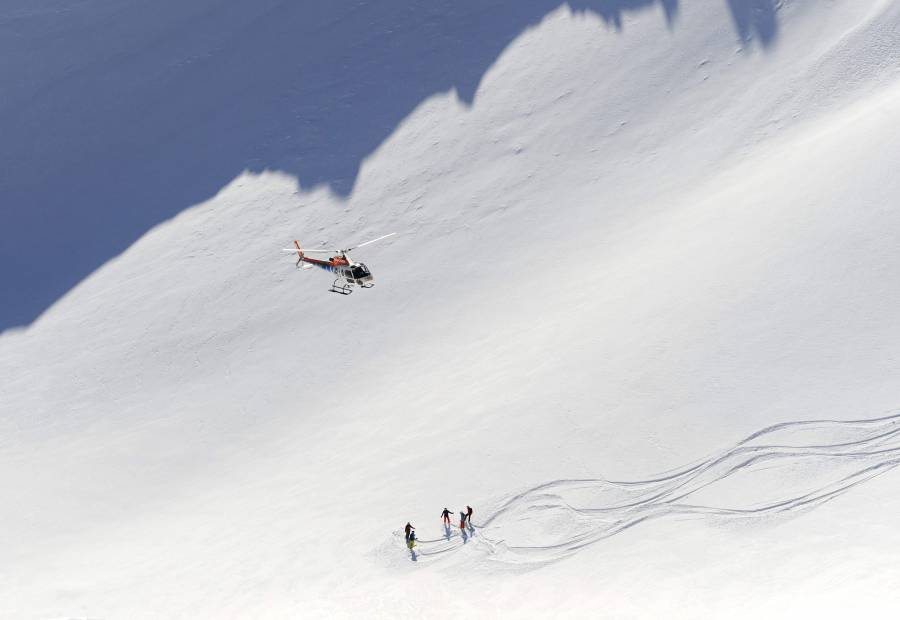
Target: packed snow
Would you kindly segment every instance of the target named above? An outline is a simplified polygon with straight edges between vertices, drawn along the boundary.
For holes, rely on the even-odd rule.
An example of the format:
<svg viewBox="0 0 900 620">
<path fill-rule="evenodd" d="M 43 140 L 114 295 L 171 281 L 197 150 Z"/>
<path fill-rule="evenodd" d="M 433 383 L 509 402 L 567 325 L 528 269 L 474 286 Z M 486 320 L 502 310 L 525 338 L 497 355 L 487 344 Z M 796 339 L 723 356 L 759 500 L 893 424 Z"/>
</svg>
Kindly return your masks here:
<svg viewBox="0 0 900 620">
<path fill-rule="evenodd" d="M 39 295 L 39 272 L 4 270 L 5 333 L 0 334 L 0 546 L 0 618 L 571 617 L 599 618 L 890 617 L 900 610 L 900 470 L 900 200 L 900 3 L 892 0 L 697 0 L 419 4 L 375 3 L 206 2 L 120 3 L 91 0 L 36 8 L 21 0 L 0 10 L 0 29 L 55 42 L 24 67 L 0 66 L 17 87 L 0 105 L 25 112 L 12 138 L 33 149 L 19 159 L 0 146 L 11 188 L 3 202 L 5 255 L 48 254 L 64 273 Z M 329 294 L 330 274 L 296 269 L 285 247 L 345 247 L 392 232 L 398 234 L 353 253 L 373 271 L 377 286 L 345 296 Z M 120 78 L 121 90 L 80 127 L 51 96 L 82 75 L 90 85 Z M 35 237 L 28 209 L 41 216 L 92 230 L 72 268 L 64 267 L 77 234 L 60 246 Z M 442 527 L 440 512 L 474 507 L 471 528 Z M 252 49 L 255 55 L 235 72 L 216 72 Z M 420 539 L 411 554 L 402 535 L 408 521 Z M 282 91 L 259 94 L 261 86 L 298 76 Z M 45 112 L 62 131 L 41 133 L 38 121 Z M 435 44 L 411 46 L 418 25 Z M 301 54 L 285 42 L 307 32 Z M 412 70 L 392 71 L 413 54 Z M 61 212 L 67 200 L 84 212 Z"/>
</svg>

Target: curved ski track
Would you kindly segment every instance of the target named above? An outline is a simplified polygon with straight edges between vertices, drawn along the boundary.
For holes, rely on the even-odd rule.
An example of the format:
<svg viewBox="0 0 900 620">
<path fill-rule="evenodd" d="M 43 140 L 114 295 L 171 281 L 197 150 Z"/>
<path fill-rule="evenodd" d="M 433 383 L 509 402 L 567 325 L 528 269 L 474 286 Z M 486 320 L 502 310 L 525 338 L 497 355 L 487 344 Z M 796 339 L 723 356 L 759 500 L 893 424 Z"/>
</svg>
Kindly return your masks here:
<svg viewBox="0 0 900 620">
<path fill-rule="evenodd" d="M 900 464 L 900 413 L 870 420 L 842 421 L 825 420 L 781 423 L 756 432 L 729 449 L 698 462 L 644 480 L 614 481 L 599 479 L 558 479 L 536 486 L 508 497 L 463 539 L 457 527 L 445 529 L 443 538 L 417 540 L 416 561 L 435 560 L 472 543 L 494 560 L 515 565 L 543 564 L 561 560 L 577 551 L 651 519 L 686 517 L 725 520 L 769 517 L 814 508 L 883 473 Z M 393 532 L 396 544 L 403 544 L 402 531 Z"/>
</svg>

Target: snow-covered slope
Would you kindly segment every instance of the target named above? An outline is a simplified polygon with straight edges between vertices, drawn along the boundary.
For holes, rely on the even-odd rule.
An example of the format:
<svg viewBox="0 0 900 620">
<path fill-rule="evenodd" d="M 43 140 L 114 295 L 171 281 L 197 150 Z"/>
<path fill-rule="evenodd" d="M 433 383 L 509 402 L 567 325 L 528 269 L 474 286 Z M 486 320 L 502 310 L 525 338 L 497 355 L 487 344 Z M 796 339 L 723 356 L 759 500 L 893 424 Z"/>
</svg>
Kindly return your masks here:
<svg viewBox="0 0 900 620">
<path fill-rule="evenodd" d="M 561 6 L 514 39 L 483 77 L 470 104 L 453 90 L 424 100 L 366 160 L 347 198 L 279 171 L 240 174 L 212 198 L 159 225 L 72 290 L 27 330 L 0 335 L 0 480 L 6 495 L 0 509 L 0 615 L 11 617 L 447 617 L 451 616 L 726 617 L 880 612 L 900 608 L 897 529 L 900 421 L 890 413 L 900 402 L 898 198 L 900 194 L 900 3 L 876 0 L 779 2 L 776 29 L 737 43 L 730 2 L 683 2 L 669 21 L 653 3 L 622 15 L 618 30 L 597 12 Z M 377 287 L 345 297 L 329 294 L 327 275 L 299 271 L 278 251 L 296 237 L 308 246 L 342 245 L 397 230 L 398 236 L 357 253 L 376 274 Z M 439 512 L 474 506 L 476 531 L 467 542 L 440 527 Z M 413 563 L 399 532 L 409 520 L 423 538 Z"/>
</svg>

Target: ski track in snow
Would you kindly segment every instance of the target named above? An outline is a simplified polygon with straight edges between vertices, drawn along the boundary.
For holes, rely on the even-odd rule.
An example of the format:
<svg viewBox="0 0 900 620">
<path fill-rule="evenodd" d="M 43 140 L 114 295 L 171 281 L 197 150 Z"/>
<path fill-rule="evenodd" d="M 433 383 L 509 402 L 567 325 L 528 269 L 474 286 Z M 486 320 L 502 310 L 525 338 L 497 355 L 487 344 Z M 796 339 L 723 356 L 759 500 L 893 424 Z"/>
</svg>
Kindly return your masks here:
<svg viewBox="0 0 900 620">
<path fill-rule="evenodd" d="M 418 562 L 444 558 L 471 542 L 495 561 L 515 565 L 540 565 L 561 560 L 588 546 L 618 534 L 647 520 L 663 518 L 702 518 L 716 521 L 771 517 L 814 508 L 887 471 L 900 464 L 900 413 L 869 420 L 845 421 L 824 420 L 781 423 L 758 431 L 729 449 L 695 463 L 647 479 L 627 482 L 598 479 L 553 480 L 505 498 L 497 509 L 463 537 L 455 525 L 445 530 L 442 538 L 417 540 L 416 558 Z M 396 530 L 392 544 L 404 545 L 402 530 Z"/>
</svg>

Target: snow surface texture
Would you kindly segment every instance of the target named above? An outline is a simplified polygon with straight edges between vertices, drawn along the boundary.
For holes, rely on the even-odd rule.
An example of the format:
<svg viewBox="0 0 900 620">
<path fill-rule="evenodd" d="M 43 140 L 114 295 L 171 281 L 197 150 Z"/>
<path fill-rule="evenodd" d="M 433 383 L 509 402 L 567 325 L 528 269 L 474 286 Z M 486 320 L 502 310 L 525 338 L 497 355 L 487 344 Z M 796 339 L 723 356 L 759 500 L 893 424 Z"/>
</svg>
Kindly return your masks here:
<svg viewBox="0 0 900 620">
<path fill-rule="evenodd" d="M 845 422 L 834 421 L 785 423 L 762 430 L 727 451 L 693 465 L 646 480 L 626 482 L 598 480 L 556 480 L 507 498 L 478 528 L 492 559 L 520 564 L 552 562 L 649 519 L 695 515 L 719 518 L 760 517 L 814 507 L 900 464 L 900 415 L 883 419 Z M 418 541 L 423 550 L 412 549 L 414 558 L 436 556 L 461 547 L 475 532 L 474 521 L 456 532 L 444 524 L 444 539 Z M 703 504 L 703 497 L 709 498 L 710 504 Z M 504 540 L 489 539 L 494 534 Z"/>
<path fill-rule="evenodd" d="M 10 195 L 26 200 L 35 186 L 62 196 L 109 182 L 84 218 L 100 237 L 130 241 L 147 225 L 161 222 L 113 259 L 109 240 L 74 278 L 107 261 L 26 328 L 0 334 L 1 617 L 551 617 L 890 617 L 900 606 L 900 496 L 896 469 L 900 274 L 900 3 L 888 1 L 538 3 L 509 20 L 508 3 L 493 4 L 508 36 L 494 38 L 459 89 L 439 46 L 419 50 L 422 85 L 397 90 L 403 100 L 357 124 L 336 85 L 384 82 L 406 39 L 375 37 L 400 50 L 362 65 L 329 61 L 332 81 L 296 82 L 294 94 L 256 97 L 260 80 L 341 47 L 339 20 L 310 10 L 313 38 L 305 55 L 280 48 L 225 76 L 208 67 L 185 76 L 180 91 L 143 64 L 166 49 L 170 68 L 204 57 L 203 47 L 235 50 L 231 60 L 267 42 L 240 4 L 189 2 L 191 20 L 158 4 L 90 1 L 70 10 L 68 23 L 102 49 L 82 70 L 104 63 L 150 90 L 124 90 L 122 108 L 148 102 L 93 141 L 90 125 L 59 117 L 55 144 L 35 139 L 33 148 L 65 153 Z M 279 250 L 296 238 L 309 248 L 351 244 L 392 231 L 400 234 L 358 253 L 377 277 L 377 287 L 345 297 L 329 294 L 327 274 L 299 271 Z M 464 2 L 427 12 L 434 33 L 479 32 Z M 312 114 L 333 131 L 334 155 L 293 149 Z M 164 36 L 114 29 L 134 7 L 171 25 Z M 2 26 L 61 24 L 27 2 L 12 2 Z M 4 94 L 3 104 L 27 111 L 12 142 L 26 144 L 42 101 Z M 442 530 L 439 513 L 474 506 L 474 531 Z M 123 205 L 159 207 L 127 234 L 112 212 Z M 133 161 L 156 152 L 165 160 L 149 184 L 138 184 Z M 32 72 L 53 101 L 54 86 L 78 76 L 39 65 Z M 415 563 L 397 532 L 409 520 L 422 538 Z M 110 169 L 94 168 L 97 152 L 122 147 L 122 159 Z M 274 0 L 266 20 L 296 31 Z M 266 130 L 255 125 L 222 101 L 257 112 Z M 375 19 L 346 5 L 360 33 Z M 222 24 L 214 42 L 201 35 L 204 22 Z M 87 24 L 104 24 L 117 36 L 102 40 Z M 305 96 L 311 109 L 281 105 Z"/>
</svg>

